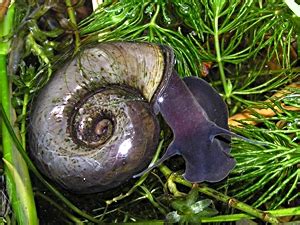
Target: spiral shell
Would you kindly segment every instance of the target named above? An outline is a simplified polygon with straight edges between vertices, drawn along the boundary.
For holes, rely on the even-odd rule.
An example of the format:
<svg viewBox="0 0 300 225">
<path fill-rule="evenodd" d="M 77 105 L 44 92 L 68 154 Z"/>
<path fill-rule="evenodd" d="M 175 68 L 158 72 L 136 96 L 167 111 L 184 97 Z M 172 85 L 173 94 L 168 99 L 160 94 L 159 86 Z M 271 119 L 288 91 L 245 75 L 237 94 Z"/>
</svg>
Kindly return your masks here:
<svg viewBox="0 0 300 225">
<path fill-rule="evenodd" d="M 163 90 L 168 79 L 168 69 L 173 63 L 173 54 L 168 48 L 147 43 L 121 43 L 103 43 L 85 49 L 55 74 L 53 78 L 41 91 L 34 102 L 30 118 L 30 128 L 29 132 L 31 156 L 38 167 L 45 175 L 69 190 L 80 193 L 89 193 L 103 191 L 118 186 L 148 165 L 156 148 L 159 137 L 159 127 L 154 106 L 156 96 Z"/>
</svg>

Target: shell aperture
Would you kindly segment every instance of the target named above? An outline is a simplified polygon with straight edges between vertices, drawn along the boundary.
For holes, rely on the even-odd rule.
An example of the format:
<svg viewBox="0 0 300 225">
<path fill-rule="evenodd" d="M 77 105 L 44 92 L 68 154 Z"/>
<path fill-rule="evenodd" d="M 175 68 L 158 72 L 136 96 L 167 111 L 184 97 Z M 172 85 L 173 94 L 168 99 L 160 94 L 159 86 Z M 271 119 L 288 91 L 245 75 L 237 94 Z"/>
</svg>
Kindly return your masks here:
<svg viewBox="0 0 300 225">
<path fill-rule="evenodd" d="M 145 168 L 149 163 L 156 149 L 159 139 L 159 125 L 156 116 L 159 112 L 173 131 L 174 139 L 158 163 L 137 175 L 141 175 L 165 160 L 176 154 L 182 155 L 186 163 L 185 178 L 192 182 L 200 182 L 205 181 L 216 182 L 226 177 L 235 164 L 235 160 L 230 155 L 229 141 L 218 137 L 222 134 L 232 136 L 227 123 L 228 115 L 226 105 L 216 91 L 203 80 L 196 78 L 187 78 L 181 79 L 174 70 L 174 57 L 173 52 L 169 47 L 146 43 L 122 42 L 103 43 L 84 49 L 55 74 L 48 84 L 43 88 L 35 100 L 30 118 L 29 135 L 30 154 L 38 168 L 48 177 L 68 190 L 79 193 L 90 193 L 103 191 L 118 186 Z"/>
</svg>

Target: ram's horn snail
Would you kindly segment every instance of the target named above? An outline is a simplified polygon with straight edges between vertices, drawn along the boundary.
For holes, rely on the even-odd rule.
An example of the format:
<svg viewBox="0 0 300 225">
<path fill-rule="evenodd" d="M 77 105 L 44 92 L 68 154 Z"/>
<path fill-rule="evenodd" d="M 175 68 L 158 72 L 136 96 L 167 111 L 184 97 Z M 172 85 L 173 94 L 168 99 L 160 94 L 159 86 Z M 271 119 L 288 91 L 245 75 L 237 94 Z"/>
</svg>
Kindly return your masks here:
<svg viewBox="0 0 300 225">
<path fill-rule="evenodd" d="M 226 177 L 235 164 L 235 160 L 229 156 L 230 149 L 228 143 L 214 137 L 223 134 L 232 135 L 227 126 L 228 115 L 225 103 L 212 87 L 203 80 L 195 78 L 186 78 L 182 81 L 173 69 L 174 59 L 173 52 L 169 47 L 147 43 L 119 42 L 113 43 L 104 43 L 82 50 L 78 55 L 55 74 L 53 78 L 39 94 L 36 99 L 30 118 L 30 127 L 29 134 L 31 155 L 39 169 L 46 175 L 69 190 L 81 193 L 89 193 L 103 191 L 117 186 L 142 170 L 148 165 L 156 149 L 159 137 L 159 126 L 156 116 L 159 112 L 173 131 L 174 139 L 161 159 L 159 163 L 176 154 L 182 155 L 186 162 L 185 178 L 192 182 L 200 182 L 205 181 L 214 182 L 219 181 Z"/>
</svg>

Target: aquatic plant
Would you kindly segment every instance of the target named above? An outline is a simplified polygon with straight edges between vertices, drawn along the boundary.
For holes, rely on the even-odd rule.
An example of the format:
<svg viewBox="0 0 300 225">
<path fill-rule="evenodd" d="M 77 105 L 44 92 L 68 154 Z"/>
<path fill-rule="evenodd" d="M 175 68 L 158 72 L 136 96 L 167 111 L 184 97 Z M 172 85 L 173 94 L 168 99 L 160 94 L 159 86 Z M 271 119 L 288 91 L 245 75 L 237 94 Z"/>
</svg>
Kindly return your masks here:
<svg viewBox="0 0 300 225">
<path fill-rule="evenodd" d="M 297 205 L 299 198 L 297 191 L 299 154 L 299 67 L 300 24 L 295 5 L 273 0 L 262 1 L 180 0 L 169 1 L 163 0 L 136 0 L 104 1 L 91 15 L 80 21 L 80 7 L 87 7 L 85 1 L 17 1 L 3 1 L 9 4 L 0 7 L 3 18 L 0 22 L 1 63 L 0 67 L 2 140 L 0 148 L 5 165 L 4 174 L 6 178 L 8 196 L 12 205 L 13 212 L 3 215 L 2 220 L 8 221 L 38 221 L 32 195 L 36 195 L 37 208 L 47 204 L 54 212 L 61 211 L 61 221 L 86 222 L 121 222 L 144 221 L 161 223 L 166 217 L 172 221 L 191 222 L 219 222 L 258 218 L 270 222 L 278 222 L 277 217 L 300 215 L 300 209 Z M 237 165 L 227 180 L 213 185 L 208 183 L 193 186 L 181 177 L 183 164 L 180 158 L 175 158 L 137 180 L 132 180 L 127 184 L 118 189 L 91 197 L 98 200 L 93 205 L 88 197 L 76 207 L 79 198 L 56 188 L 41 175 L 25 152 L 27 145 L 27 118 L 30 111 L 30 103 L 38 91 L 45 86 L 55 71 L 68 59 L 85 46 L 99 42 L 124 41 L 143 41 L 164 44 L 173 48 L 176 56 L 176 69 L 181 76 L 194 76 L 201 77 L 211 83 L 219 92 L 228 105 L 230 116 L 238 113 L 247 114 L 240 123 L 232 122 L 234 131 L 248 138 L 258 140 L 266 144 L 249 143 L 235 138 L 232 143 L 232 155 L 237 159 Z M 157 160 L 161 152 L 165 150 L 172 138 L 168 128 L 164 127 L 161 133 L 160 144 L 153 161 Z M 33 192 L 26 171 L 26 164 L 33 175 L 34 187 Z M 15 189 L 26 181 L 21 197 Z M 286 90 L 280 95 L 271 96 L 281 90 Z M 21 153 L 22 157 L 16 156 L 16 150 Z"/>
</svg>

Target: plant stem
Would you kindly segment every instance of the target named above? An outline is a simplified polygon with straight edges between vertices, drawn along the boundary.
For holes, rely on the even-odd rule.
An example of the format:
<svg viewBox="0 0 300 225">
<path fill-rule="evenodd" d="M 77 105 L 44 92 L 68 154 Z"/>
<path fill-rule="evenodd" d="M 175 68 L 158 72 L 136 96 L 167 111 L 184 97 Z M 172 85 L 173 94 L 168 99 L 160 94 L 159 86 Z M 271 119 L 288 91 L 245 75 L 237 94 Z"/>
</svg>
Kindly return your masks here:
<svg viewBox="0 0 300 225">
<path fill-rule="evenodd" d="M 199 185 L 198 188 L 199 192 L 200 192 L 214 198 L 227 204 L 232 207 L 243 211 L 255 217 L 271 223 L 278 223 L 278 220 L 269 213 L 267 212 L 262 212 L 246 204 L 228 196 L 221 193 L 211 188 L 204 186 Z M 160 170 L 164 175 L 165 176 L 173 181 L 185 185 L 183 186 L 192 187 L 191 183 L 185 180 L 180 176 L 175 175 L 177 174 L 172 174 L 172 171 L 166 166 L 161 164 L 160 169 Z M 219 216 L 214 217 L 210 218 L 207 218 L 201 219 L 201 222 L 205 222 L 236 221 L 242 218 L 245 218 L 242 216 L 246 216 L 248 218 L 253 218 L 253 217 L 243 214 L 235 214 L 237 215 Z"/>
<path fill-rule="evenodd" d="M 6 63 L 7 59 L 6 55 L 4 55 L 0 54 L 0 77 L 1 83 L 0 81 L 1 100 L 4 110 L 7 115 L 10 115 L 10 103 L 9 94 L 8 81 L 6 71 Z M 12 174 L 8 171 L 6 164 L 4 167 L 5 171 L 6 185 L 10 201 L 16 214 L 16 215 L 20 214 L 21 209 L 14 203 L 17 202 L 17 198 L 15 194 L 15 189 L 16 189 Z M 5 124 L 1 121 L 2 136 L 3 158 L 10 162 L 12 162 L 13 161 L 12 156 L 12 145 L 9 133 L 5 126 Z"/>
<path fill-rule="evenodd" d="M 156 21 L 157 17 L 159 14 L 160 9 L 160 5 L 157 5 L 157 7 L 155 13 L 151 19 L 150 24 L 149 22 L 149 26 L 151 26 L 155 27 L 156 25 Z"/>
<path fill-rule="evenodd" d="M 24 95 L 23 99 L 22 116 L 21 128 L 20 132 L 21 138 L 21 142 L 24 149 L 26 152 L 26 123 L 27 111 L 27 107 L 29 99 L 29 94 L 26 92 Z"/>
<path fill-rule="evenodd" d="M 219 7 L 216 7 L 216 9 L 214 17 L 214 35 L 215 51 L 216 51 L 218 67 L 219 67 L 220 76 L 223 86 L 225 94 L 225 99 L 228 99 L 230 96 L 230 94 L 227 87 L 227 83 L 223 65 L 221 52 L 219 40 L 219 28 L 218 30 L 219 22 Z"/>
<path fill-rule="evenodd" d="M 198 191 L 215 199 L 225 203 L 232 207 L 240 210 L 257 218 L 260 218 L 261 220 L 275 224 L 279 223 L 279 221 L 269 213 L 258 210 L 248 205 L 233 198 L 223 194 L 211 188 L 201 185 L 198 186 Z M 192 184 L 184 179 L 180 176 L 178 176 L 175 174 L 171 174 L 171 170 L 167 167 L 164 165 L 160 167 L 161 172 L 168 178 L 176 182 L 188 187 L 192 187 Z M 223 220 L 218 220 L 221 221 Z"/>
<path fill-rule="evenodd" d="M 295 14 L 297 17 L 300 17 L 300 5 L 299 5 L 294 1 L 296 0 L 284 0 L 284 1 L 288 6 Z"/>
<path fill-rule="evenodd" d="M 173 171 L 168 168 L 168 167 L 163 164 L 162 163 L 159 167 L 159 169 L 163 174 L 166 178 L 169 178 L 173 172 Z"/>
<path fill-rule="evenodd" d="M 205 217 L 201 218 L 201 221 L 199 221 L 199 225 L 201 223 L 210 223 L 225 222 L 229 222 L 238 221 L 244 219 L 255 219 L 255 217 L 253 216 L 241 213 L 240 214 L 222 215 L 210 217 Z M 274 216 L 278 217 L 295 216 L 299 216 L 300 214 L 300 207 L 296 207 L 294 208 L 282 209 L 266 211 L 266 212 L 270 213 Z M 143 224 L 165 224 L 165 221 L 161 220 L 162 221 L 156 220 L 157 221 L 150 220 L 152 221 L 143 221 Z M 121 223 L 125 225 L 133 224 L 134 223 Z"/>
<path fill-rule="evenodd" d="M 211 197 L 215 198 L 215 199 L 223 202 L 228 204 L 229 206 L 240 210 L 244 212 L 262 220 L 266 222 L 269 222 L 274 224 L 278 224 L 279 222 L 274 216 L 269 213 L 261 211 L 250 206 L 233 198 L 223 194 L 213 189 L 206 186 L 200 185 L 199 184 L 198 191 L 200 192 Z M 183 185 L 190 187 L 193 185 L 179 176 L 174 176 L 174 181 Z"/>
<path fill-rule="evenodd" d="M 2 120 L 2 136 L 3 160 L 6 162 L 4 168 L 6 180 L 6 185 L 10 201 L 12 205 L 12 208 L 19 224 L 38 224 L 38 220 L 36 210 L 28 169 L 26 164 L 19 153 L 14 147 L 12 143 L 9 131 Z M 3 106 L 3 111 L 8 117 L 9 122 L 13 120 L 11 105 L 11 94 L 10 81 L 8 80 L 7 67 L 7 55 L 9 51 L 11 41 L 10 38 L 12 35 L 14 15 L 15 6 L 14 3 L 10 5 L 4 20 L 0 22 L 0 94 L 1 102 Z"/>
<path fill-rule="evenodd" d="M 10 172 L 11 175 L 12 173 L 13 180 L 16 186 L 17 204 L 21 211 L 21 213 L 17 218 L 19 222 L 22 222 L 22 224 L 38 224 L 38 219 L 37 219 L 34 201 L 31 193 L 26 190 L 27 186 L 24 182 L 26 182 L 23 177 L 22 178 L 18 170 L 18 166 L 14 166 L 6 160 L 4 158 L 3 160 L 7 169 L 6 172 Z"/>
<path fill-rule="evenodd" d="M 75 55 L 78 51 L 80 46 L 80 37 L 77 24 L 74 9 L 72 6 L 71 0 L 65 0 L 66 6 L 67 6 L 67 10 L 70 21 L 72 24 L 74 28 L 75 42 L 75 49 L 74 53 Z"/>
<path fill-rule="evenodd" d="M 223 215 L 211 217 L 203 218 L 201 218 L 201 222 L 224 222 L 237 221 L 243 219 L 255 219 L 255 217 L 250 215 L 244 214 L 233 214 L 231 215 Z M 292 208 L 282 209 L 274 210 L 266 211 L 266 212 L 271 214 L 276 217 L 298 216 L 300 215 L 300 207 L 296 207 Z"/>
<path fill-rule="evenodd" d="M 76 224 L 83 224 L 83 222 L 78 218 L 68 212 L 62 207 L 50 198 L 39 192 L 36 192 L 36 196 L 38 196 L 42 198 L 58 209 L 60 212 L 66 216 L 72 221 Z"/>
</svg>

